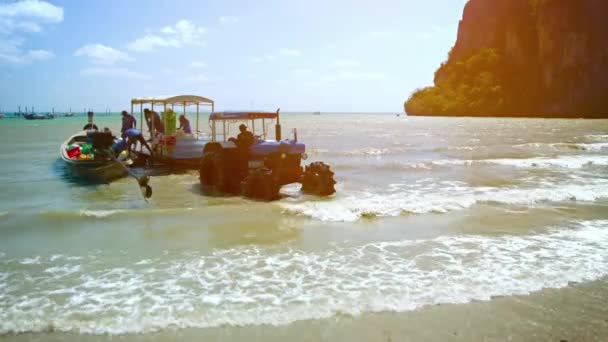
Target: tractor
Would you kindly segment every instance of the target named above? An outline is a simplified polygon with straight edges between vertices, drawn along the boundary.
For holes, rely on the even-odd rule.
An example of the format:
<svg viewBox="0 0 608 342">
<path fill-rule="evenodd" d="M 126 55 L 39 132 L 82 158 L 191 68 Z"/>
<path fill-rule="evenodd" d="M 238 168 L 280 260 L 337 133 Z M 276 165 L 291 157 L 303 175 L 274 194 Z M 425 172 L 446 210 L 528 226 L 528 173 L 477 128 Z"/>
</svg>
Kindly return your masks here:
<svg viewBox="0 0 608 342">
<path fill-rule="evenodd" d="M 279 109 L 275 112 L 214 112 L 210 114 L 209 121 L 211 129 L 211 141 L 205 144 L 199 172 L 200 183 L 204 192 L 208 194 L 241 194 L 249 198 L 266 201 L 278 199 L 280 188 L 285 184 L 300 183 L 302 192 L 319 196 L 328 196 L 335 193 L 335 183 L 334 175 L 329 166 L 322 162 L 314 162 L 305 167 L 300 166 L 307 157 L 304 144 L 298 141 L 296 128 L 293 132 L 293 139 L 282 139 Z M 234 138 L 229 138 L 236 127 L 245 124 L 249 125 L 251 140 L 245 144 Z M 267 139 L 267 134 L 274 122 L 275 140 Z"/>
</svg>

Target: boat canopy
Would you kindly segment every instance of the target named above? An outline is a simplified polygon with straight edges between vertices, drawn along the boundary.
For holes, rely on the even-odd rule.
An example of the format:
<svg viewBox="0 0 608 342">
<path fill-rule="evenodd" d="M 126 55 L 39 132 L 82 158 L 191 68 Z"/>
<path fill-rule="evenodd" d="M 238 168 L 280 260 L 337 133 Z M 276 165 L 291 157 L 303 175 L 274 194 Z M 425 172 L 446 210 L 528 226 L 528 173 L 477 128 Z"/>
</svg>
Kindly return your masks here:
<svg viewBox="0 0 608 342">
<path fill-rule="evenodd" d="M 214 112 L 214 101 L 205 97 L 193 95 L 176 95 L 174 96 L 146 97 L 138 98 L 131 98 L 131 113 L 134 114 L 135 105 L 139 105 L 140 117 L 140 128 L 143 132 L 143 126 L 144 120 L 143 113 L 145 104 L 150 104 L 153 111 L 155 105 L 160 105 L 166 112 L 168 105 L 173 110 L 175 106 L 182 106 L 183 115 L 186 116 L 186 106 L 196 106 L 196 134 L 199 135 L 199 123 L 200 105 L 211 106 L 211 112 Z M 155 130 L 152 126 L 150 130 L 152 136 L 155 136 Z"/>
<path fill-rule="evenodd" d="M 162 104 L 183 105 L 187 105 L 208 104 L 213 105 L 214 101 L 210 99 L 201 96 L 191 95 L 177 95 L 175 96 L 147 97 L 139 98 L 133 98 L 131 101 L 132 104 Z"/>
<path fill-rule="evenodd" d="M 213 121 L 218 120 L 244 120 L 267 119 L 275 119 L 279 116 L 278 112 L 261 112 L 257 111 L 253 112 L 245 111 L 224 111 L 222 112 L 215 112 L 210 114 L 209 120 Z"/>
</svg>

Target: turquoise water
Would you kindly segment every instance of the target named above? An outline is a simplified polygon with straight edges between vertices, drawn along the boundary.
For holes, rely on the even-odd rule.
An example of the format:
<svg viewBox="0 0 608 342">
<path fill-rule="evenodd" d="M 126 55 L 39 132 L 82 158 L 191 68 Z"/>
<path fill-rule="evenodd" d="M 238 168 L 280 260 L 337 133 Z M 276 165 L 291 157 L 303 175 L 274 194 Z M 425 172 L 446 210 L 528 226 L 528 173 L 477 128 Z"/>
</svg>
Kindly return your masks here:
<svg viewBox="0 0 608 342">
<path fill-rule="evenodd" d="M 144 202 L 133 179 L 125 178 L 109 184 L 89 185 L 74 180 L 59 158 L 59 144 L 85 124 L 82 117 L 37 121 L 2 119 L 0 125 L 0 335 L 21 332 L 60 332 L 153 337 L 152 332 L 173 332 L 188 328 L 204 329 L 250 327 L 294 326 L 306 330 L 308 320 L 331 320 L 344 315 L 356 317 L 377 312 L 419 312 L 430 305 L 468 303 L 568 287 L 573 283 L 605 283 L 608 265 L 608 121 L 445 118 L 407 118 L 384 114 L 331 114 L 318 116 L 286 113 L 282 119 L 285 132 L 297 126 L 300 140 L 307 144 L 308 161 L 323 160 L 332 166 L 338 179 L 337 195 L 322 199 L 301 194 L 297 185 L 283 187 L 281 200 L 269 204 L 236 197 L 208 197 L 201 195 L 196 172 L 152 176 L 153 198 Z M 97 117 L 96 124 L 119 130 L 120 116 Z M 597 308 L 586 311 L 590 320 L 601 311 Z M 599 292 L 604 304 L 608 293 Z"/>
</svg>

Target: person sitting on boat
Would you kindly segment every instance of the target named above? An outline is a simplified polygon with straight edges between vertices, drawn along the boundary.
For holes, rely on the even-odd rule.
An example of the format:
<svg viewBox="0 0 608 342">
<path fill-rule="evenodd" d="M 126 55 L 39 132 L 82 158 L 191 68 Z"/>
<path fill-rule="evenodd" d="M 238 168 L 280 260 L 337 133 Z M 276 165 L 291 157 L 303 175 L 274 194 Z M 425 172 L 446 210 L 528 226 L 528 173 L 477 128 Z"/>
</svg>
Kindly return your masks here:
<svg viewBox="0 0 608 342">
<path fill-rule="evenodd" d="M 153 153 L 151 148 L 144 138 L 142 133 L 139 129 L 132 128 L 125 131 L 126 141 L 126 149 L 130 155 L 132 146 L 139 142 L 141 145 L 146 147 L 150 153 L 151 156 Z"/>
<path fill-rule="evenodd" d="M 91 130 L 98 131 L 98 127 L 93 123 L 93 119 L 94 113 L 91 111 L 90 110 L 87 114 L 88 118 L 88 122 L 83 128 L 83 130 Z"/>
<path fill-rule="evenodd" d="M 137 126 L 137 122 L 133 115 L 129 114 L 128 112 L 123 110 L 121 113 L 122 117 L 122 121 L 121 136 L 124 140 L 126 137 L 125 132 L 129 129 L 136 128 Z"/>
<path fill-rule="evenodd" d="M 189 120 L 183 114 L 179 116 L 179 121 L 180 125 L 178 129 L 180 129 L 184 131 L 184 133 L 188 134 L 192 134 L 192 132 Z"/>
<path fill-rule="evenodd" d="M 164 134 L 165 132 L 165 128 L 160 116 L 157 112 L 154 111 L 147 108 L 145 109 L 144 110 L 144 114 L 146 122 L 150 132 L 152 132 L 152 127 L 154 127 L 155 132 Z"/>
</svg>

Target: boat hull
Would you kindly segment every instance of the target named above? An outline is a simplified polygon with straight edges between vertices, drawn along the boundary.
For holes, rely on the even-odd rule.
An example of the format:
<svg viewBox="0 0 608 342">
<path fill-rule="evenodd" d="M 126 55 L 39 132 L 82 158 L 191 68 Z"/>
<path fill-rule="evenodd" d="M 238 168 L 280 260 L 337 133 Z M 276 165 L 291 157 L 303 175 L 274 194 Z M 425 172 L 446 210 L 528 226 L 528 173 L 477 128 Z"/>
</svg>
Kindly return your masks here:
<svg viewBox="0 0 608 342">
<path fill-rule="evenodd" d="M 113 161 L 108 163 L 102 163 L 95 165 L 83 165 L 75 163 L 68 163 L 68 166 L 73 175 L 81 179 L 93 182 L 105 183 L 125 177 L 127 174 L 122 166 Z"/>
<path fill-rule="evenodd" d="M 67 146 L 76 142 L 86 140 L 86 131 L 82 131 L 72 136 L 62 143 L 60 150 L 60 158 L 66 163 L 69 168 L 69 172 L 74 176 L 81 179 L 92 182 L 100 182 L 105 183 L 124 177 L 128 174 L 121 163 L 110 159 L 98 160 L 82 160 L 69 158 L 67 154 Z"/>
</svg>

